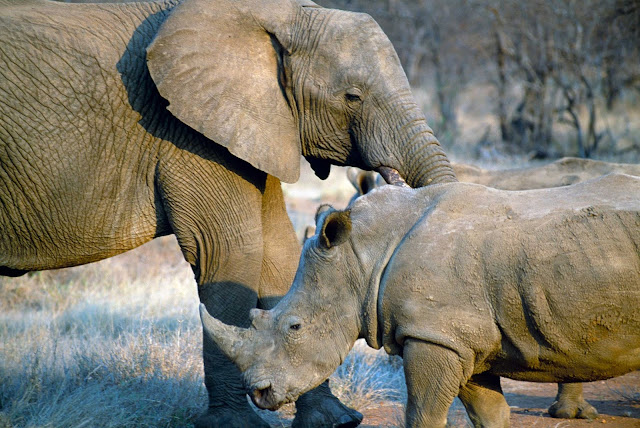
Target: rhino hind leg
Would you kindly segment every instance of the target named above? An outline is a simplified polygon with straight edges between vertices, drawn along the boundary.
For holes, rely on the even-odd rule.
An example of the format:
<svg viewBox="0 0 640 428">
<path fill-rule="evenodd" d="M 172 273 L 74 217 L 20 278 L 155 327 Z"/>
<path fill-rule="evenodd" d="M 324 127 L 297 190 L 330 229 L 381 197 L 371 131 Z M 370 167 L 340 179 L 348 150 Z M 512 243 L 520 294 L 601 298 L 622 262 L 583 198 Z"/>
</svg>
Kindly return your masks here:
<svg viewBox="0 0 640 428">
<path fill-rule="evenodd" d="M 570 419 L 574 418 L 587 419 L 595 419 L 598 415 L 597 410 L 584 399 L 583 392 L 582 383 L 560 383 L 558 386 L 558 392 L 555 401 L 548 410 L 549 414 L 555 418 L 565 418 Z"/>
<path fill-rule="evenodd" d="M 509 427 L 510 415 L 510 409 L 506 401 L 501 388 L 499 376 L 492 375 L 487 373 L 483 373 L 478 375 L 473 376 L 466 385 L 461 388 L 458 396 L 462 402 L 474 426 L 479 427 Z"/>
</svg>

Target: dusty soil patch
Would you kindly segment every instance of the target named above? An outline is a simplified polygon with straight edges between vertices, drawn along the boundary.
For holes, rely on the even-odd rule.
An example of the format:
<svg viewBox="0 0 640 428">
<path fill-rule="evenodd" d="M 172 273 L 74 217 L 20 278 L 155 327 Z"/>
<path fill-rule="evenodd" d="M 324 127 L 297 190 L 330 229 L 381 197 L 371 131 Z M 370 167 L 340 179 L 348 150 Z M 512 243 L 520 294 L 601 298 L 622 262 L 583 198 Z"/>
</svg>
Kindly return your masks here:
<svg viewBox="0 0 640 428">
<path fill-rule="evenodd" d="M 556 419 L 549 416 L 546 410 L 554 400 L 557 388 L 555 384 L 522 382 L 504 379 L 502 383 L 507 401 L 511 407 L 511 426 L 515 428 L 522 427 L 551 428 L 593 428 L 597 426 L 607 426 L 625 428 L 640 428 L 640 372 L 637 371 L 617 378 L 584 384 L 585 398 L 598 409 L 600 416 L 593 421 L 583 420 Z M 403 426 L 403 406 L 397 403 L 383 403 L 378 407 L 362 411 L 365 416 L 362 427 L 392 427 Z M 464 408 L 457 399 L 450 410 L 448 419 L 450 427 L 463 427 L 470 426 Z"/>
</svg>

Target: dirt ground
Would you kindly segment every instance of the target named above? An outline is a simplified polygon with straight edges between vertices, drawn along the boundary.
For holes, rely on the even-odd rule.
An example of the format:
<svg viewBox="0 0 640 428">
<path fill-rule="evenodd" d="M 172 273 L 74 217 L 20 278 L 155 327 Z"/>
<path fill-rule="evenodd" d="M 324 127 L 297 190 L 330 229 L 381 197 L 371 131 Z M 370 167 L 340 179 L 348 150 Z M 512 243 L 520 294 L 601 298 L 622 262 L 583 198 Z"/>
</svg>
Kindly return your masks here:
<svg viewBox="0 0 640 428">
<path fill-rule="evenodd" d="M 511 408 L 511 427 L 562 428 L 593 428 L 597 426 L 605 426 L 627 428 L 640 428 L 640 370 L 617 378 L 584 384 L 584 396 L 599 412 L 599 417 L 592 421 L 584 420 L 554 419 L 548 415 L 547 409 L 554 400 L 557 388 L 555 384 L 522 382 L 503 378 L 502 384 L 506 399 Z M 381 403 L 380 407 L 362 411 L 365 417 L 361 427 L 375 427 L 402 426 L 403 408 L 395 403 Z M 470 427 L 464 408 L 457 399 L 450 410 L 448 419 L 450 427 Z"/>
</svg>

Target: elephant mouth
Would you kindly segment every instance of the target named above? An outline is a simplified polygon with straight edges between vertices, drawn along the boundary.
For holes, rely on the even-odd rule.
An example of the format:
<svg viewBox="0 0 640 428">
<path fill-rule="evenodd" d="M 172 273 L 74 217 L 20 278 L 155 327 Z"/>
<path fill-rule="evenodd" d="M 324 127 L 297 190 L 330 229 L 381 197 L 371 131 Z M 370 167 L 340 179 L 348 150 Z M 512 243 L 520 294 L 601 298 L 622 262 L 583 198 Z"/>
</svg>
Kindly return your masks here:
<svg viewBox="0 0 640 428">
<path fill-rule="evenodd" d="M 276 410 L 286 403 L 282 399 L 278 398 L 270 381 L 263 381 L 253 385 L 249 389 L 251 398 L 254 404 L 261 409 Z"/>
</svg>

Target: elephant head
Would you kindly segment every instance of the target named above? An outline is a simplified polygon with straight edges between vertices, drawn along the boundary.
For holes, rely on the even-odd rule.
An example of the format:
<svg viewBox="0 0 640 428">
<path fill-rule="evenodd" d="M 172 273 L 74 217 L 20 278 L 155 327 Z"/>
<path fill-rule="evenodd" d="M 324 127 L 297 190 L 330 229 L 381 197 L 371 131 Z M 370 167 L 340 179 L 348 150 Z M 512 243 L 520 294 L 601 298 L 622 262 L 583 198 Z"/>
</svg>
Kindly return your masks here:
<svg viewBox="0 0 640 428">
<path fill-rule="evenodd" d="M 392 44 L 372 18 L 364 14 L 322 8 L 309 1 L 283 0 L 184 0 L 173 9 L 147 50 L 148 67 L 161 95 L 170 102 L 168 109 L 180 120 L 257 168 L 287 182 L 296 182 L 299 176 L 299 157 L 303 154 L 320 178 L 327 178 L 331 164 L 357 166 L 365 170 L 396 171 L 409 185 L 416 187 L 436 182 L 456 180 L 447 158 L 411 94 L 408 82 Z"/>
</svg>

